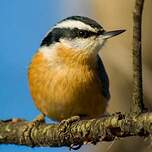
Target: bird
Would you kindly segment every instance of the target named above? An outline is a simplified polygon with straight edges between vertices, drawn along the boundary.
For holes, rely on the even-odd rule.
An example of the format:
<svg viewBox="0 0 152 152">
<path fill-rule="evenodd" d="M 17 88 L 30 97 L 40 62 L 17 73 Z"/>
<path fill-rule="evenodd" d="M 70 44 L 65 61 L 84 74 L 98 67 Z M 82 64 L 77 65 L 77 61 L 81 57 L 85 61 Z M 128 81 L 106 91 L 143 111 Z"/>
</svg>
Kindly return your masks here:
<svg viewBox="0 0 152 152">
<path fill-rule="evenodd" d="M 111 31 L 107 31 L 98 23 L 94 20 L 88 17 L 80 16 L 70 16 L 58 22 L 51 28 L 45 36 L 35 54 L 33 55 L 31 63 L 29 64 L 28 71 L 29 89 L 33 100 L 36 106 L 43 115 L 55 121 L 61 121 L 69 118 L 73 116 L 78 116 L 83 119 L 99 118 L 106 113 L 110 98 L 109 83 L 109 78 L 102 60 L 100 56 L 99 57 L 99 52 L 103 47 L 105 43 L 108 39 L 112 37 L 120 34 L 126 31 L 123 29 Z"/>
</svg>

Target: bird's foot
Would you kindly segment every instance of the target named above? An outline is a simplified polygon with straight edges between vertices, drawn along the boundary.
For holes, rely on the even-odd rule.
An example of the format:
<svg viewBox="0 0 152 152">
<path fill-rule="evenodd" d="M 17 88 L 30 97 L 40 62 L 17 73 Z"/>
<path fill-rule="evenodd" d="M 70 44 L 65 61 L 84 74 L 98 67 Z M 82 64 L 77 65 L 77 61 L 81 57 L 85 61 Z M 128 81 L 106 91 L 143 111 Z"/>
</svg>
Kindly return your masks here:
<svg viewBox="0 0 152 152">
<path fill-rule="evenodd" d="M 35 126 L 36 126 L 40 124 L 45 123 L 45 115 L 43 114 L 41 114 L 39 115 L 28 124 L 32 127 Z"/>
<path fill-rule="evenodd" d="M 65 132 L 66 134 L 66 131 L 69 125 L 71 125 L 71 124 L 80 120 L 80 117 L 78 116 L 73 116 L 67 119 L 62 120 L 59 124 L 60 130 L 61 132 Z"/>
<path fill-rule="evenodd" d="M 80 120 L 80 117 L 78 116 L 73 116 L 67 119 L 62 120 L 59 124 L 60 130 L 60 134 L 63 133 L 64 134 L 68 133 L 68 129 L 71 124 Z M 71 144 L 69 148 L 71 151 L 71 149 L 73 150 L 77 150 L 83 145 L 81 144 Z"/>
<path fill-rule="evenodd" d="M 62 132 L 66 133 L 67 131 L 68 126 L 75 122 L 79 121 L 80 119 L 80 117 L 78 116 L 73 116 L 67 119 L 62 120 L 59 124 L 60 130 Z"/>
<path fill-rule="evenodd" d="M 45 123 L 45 115 L 43 114 L 38 115 L 35 119 L 34 118 L 32 122 L 34 122 Z"/>
<path fill-rule="evenodd" d="M 78 116 L 73 116 L 67 119 L 62 120 L 60 123 L 60 125 L 64 124 L 69 125 L 67 124 L 72 124 L 72 123 L 80 120 L 80 117 Z"/>
</svg>

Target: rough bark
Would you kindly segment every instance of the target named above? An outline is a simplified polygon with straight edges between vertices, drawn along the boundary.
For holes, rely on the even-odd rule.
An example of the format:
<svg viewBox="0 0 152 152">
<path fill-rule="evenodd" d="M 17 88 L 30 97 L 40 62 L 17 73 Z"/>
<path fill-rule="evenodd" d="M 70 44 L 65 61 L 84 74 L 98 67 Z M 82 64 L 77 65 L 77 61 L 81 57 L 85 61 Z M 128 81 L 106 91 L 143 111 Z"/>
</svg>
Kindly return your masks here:
<svg viewBox="0 0 152 152">
<path fill-rule="evenodd" d="M 63 146 L 75 147 L 79 147 L 85 143 L 91 142 L 95 144 L 100 141 L 111 141 L 118 137 L 139 136 L 143 136 L 145 137 L 152 134 L 152 113 L 147 113 L 139 115 L 125 115 L 118 113 L 113 115 L 105 117 L 101 119 L 84 120 L 73 122 L 64 121 L 59 124 L 50 124 L 35 122 L 29 122 L 22 120 L 16 120 L 0 121 L 0 144 L 10 144 L 25 145 L 33 147 L 38 146 L 60 147 Z"/>
</svg>

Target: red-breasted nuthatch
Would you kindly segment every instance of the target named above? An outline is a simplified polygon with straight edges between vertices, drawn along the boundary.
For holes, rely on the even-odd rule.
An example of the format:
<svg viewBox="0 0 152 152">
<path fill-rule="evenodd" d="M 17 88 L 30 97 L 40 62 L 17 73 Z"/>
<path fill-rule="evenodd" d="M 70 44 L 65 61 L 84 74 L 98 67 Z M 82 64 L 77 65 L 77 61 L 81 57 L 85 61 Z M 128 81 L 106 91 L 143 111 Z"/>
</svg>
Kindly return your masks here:
<svg viewBox="0 0 152 152">
<path fill-rule="evenodd" d="M 47 34 L 43 40 L 40 47 L 34 56 L 31 63 L 29 67 L 28 75 L 29 81 L 30 91 L 37 108 L 45 115 L 52 119 L 60 121 L 64 119 L 69 118 L 72 116 L 79 116 L 85 118 L 96 118 L 101 116 L 106 110 L 107 104 L 110 97 L 108 76 L 105 69 L 101 59 L 98 54 L 99 51 L 105 43 L 107 39 L 117 35 L 125 31 L 126 30 L 117 30 L 108 32 L 104 30 L 102 26 L 95 21 L 87 17 L 77 16 L 73 16 L 65 19 L 57 23 Z"/>
</svg>

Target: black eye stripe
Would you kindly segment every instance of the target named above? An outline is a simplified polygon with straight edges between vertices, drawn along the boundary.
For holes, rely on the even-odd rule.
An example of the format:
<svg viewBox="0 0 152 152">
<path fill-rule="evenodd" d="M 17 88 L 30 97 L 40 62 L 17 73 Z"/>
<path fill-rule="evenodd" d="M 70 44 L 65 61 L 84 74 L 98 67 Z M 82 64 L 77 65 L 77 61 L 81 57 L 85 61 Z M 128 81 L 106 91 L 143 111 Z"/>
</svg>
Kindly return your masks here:
<svg viewBox="0 0 152 152">
<path fill-rule="evenodd" d="M 97 36 L 101 35 L 106 31 L 103 30 L 99 30 L 96 34 Z"/>
<path fill-rule="evenodd" d="M 76 28 L 71 30 L 73 33 L 74 37 L 83 38 L 92 37 L 90 36 L 94 36 L 97 34 L 95 32 L 84 30 L 79 29 Z"/>
<path fill-rule="evenodd" d="M 86 38 L 92 36 L 94 36 L 99 35 L 97 33 L 90 31 L 80 29 L 76 28 L 71 29 L 69 28 L 61 28 L 63 29 L 59 28 L 55 28 L 52 32 L 53 34 L 60 35 L 62 37 L 69 38 L 73 39 L 71 38 L 77 38 L 75 37 L 81 38 L 79 37 Z"/>
<path fill-rule="evenodd" d="M 72 39 L 77 38 L 87 38 L 93 36 L 98 36 L 102 34 L 103 32 L 103 30 L 99 30 L 98 32 L 94 32 L 86 30 L 75 28 L 72 29 L 68 28 L 54 28 L 43 40 L 41 44 L 41 46 L 45 45 L 48 46 L 53 43 L 56 42 L 60 42 L 58 41 L 62 38 Z"/>
</svg>

